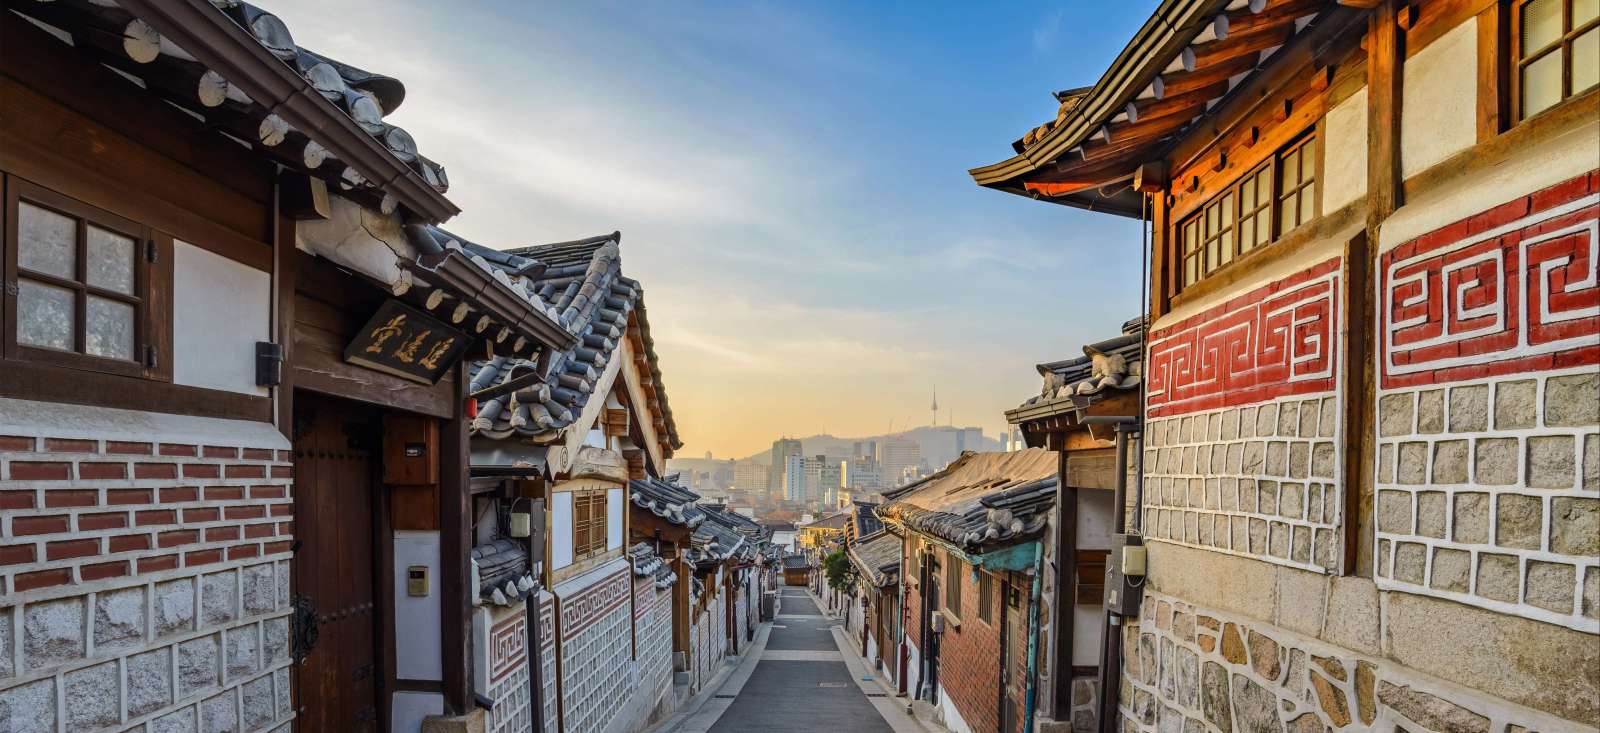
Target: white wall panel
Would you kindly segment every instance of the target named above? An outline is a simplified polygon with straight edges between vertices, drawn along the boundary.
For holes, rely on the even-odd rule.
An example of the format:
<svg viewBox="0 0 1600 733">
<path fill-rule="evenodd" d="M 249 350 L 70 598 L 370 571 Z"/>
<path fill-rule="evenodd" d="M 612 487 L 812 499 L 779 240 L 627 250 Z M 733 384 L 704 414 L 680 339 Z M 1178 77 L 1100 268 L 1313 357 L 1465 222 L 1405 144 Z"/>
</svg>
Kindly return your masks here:
<svg viewBox="0 0 1600 733">
<path fill-rule="evenodd" d="M 181 241 L 174 241 L 173 377 L 176 384 L 266 396 L 269 391 L 255 384 L 255 342 L 270 340 L 271 278 L 269 274 Z"/>
<path fill-rule="evenodd" d="M 396 645 L 396 676 L 403 679 L 426 680 L 442 680 L 442 640 L 438 632 L 441 622 L 440 548 L 439 532 L 395 530 L 394 535 L 394 609 Z M 409 568 L 418 565 L 428 568 L 429 592 L 427 596 L 415 597 L 408 595 L 407 573 Z"/>
<path fill-rule="evenodd" d="M 552 569 L 561 569 L 572 564 L 574 555 L 573 536 L 573 494 L 569 492 L 555 492 L 551 512 Z"/>
<path fill-rule="evenodd" d="M 1443 35 L 1406 61 L 1404 68 L 1401 141 L 1401 167 L 1403 176 L 1410 177 L 1476 143 L 1477 45 L 1476 19 L 1469 19 Z"/>
<path fill-rule="evenodd" d="M 607 538 L 607 550 L 622 548 L 623 540 L 623 526 L 625 515 L 623 496 L 624 491 L 621 487 L 608 489 L 607 494 L 607 515 L 608 519 Z"/>
<path fill-rule="evenodd" d="M 1328 111 L 1324 123 L 1325 132 L 1322 207 L 1323 213 L 1332 213 L 1365 195 L 1367 186 L 1368 144 L 1367 89 L 1363 87 Z"/>
</svg>

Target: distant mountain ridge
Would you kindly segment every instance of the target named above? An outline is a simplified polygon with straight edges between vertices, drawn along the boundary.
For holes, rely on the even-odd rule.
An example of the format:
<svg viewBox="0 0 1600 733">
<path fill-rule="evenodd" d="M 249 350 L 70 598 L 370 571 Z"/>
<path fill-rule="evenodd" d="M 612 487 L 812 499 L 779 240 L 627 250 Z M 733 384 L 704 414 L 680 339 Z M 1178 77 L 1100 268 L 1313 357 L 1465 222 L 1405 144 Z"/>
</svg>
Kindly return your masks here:
<svg viewBox="0 0 1600 733">
<path fill-rule="evenodd" d="M 979 427 L 931 426 L 915 427 L 909 430 L 863 437 L 838 437 L 825 434 L 802 437 L 803 456 L 826 455 L 844 458 L 852 456 L 856 442 L 906 439 L 918 443 L 923 458 L 934 468 L 939 468 L 958 457 L 961 450 L 996 451 L 1003 448 L 999 440 L 986 434 Z M 763 465 L 770 465 L 770 449 L 741 459 L 754 461 Z M 970 444 L 970 438 L 959 446 L 955 434 L 963 432 L 976 438 L 976 445 Z"/>
</svg>

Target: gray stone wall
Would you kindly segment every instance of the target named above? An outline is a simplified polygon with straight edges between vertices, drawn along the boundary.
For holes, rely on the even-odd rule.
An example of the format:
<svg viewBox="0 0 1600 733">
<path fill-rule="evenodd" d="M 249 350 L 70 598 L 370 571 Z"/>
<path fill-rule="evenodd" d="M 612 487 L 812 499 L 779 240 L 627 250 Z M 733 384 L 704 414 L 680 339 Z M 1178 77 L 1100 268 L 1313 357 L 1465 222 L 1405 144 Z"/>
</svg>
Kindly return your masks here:
<svg viewBox="0 0 1600 733">
<path fill-rule="evenodd" d="M 1141 618 L 1124 626 L 1124 657 L 1120 708 L 1122 733 L 1280 732 L 1323 733 L 1328 729 L 1434 731 L 1457 733 L 1523 733 L 1527 731 L 1586 730 L 1582 726 L 1469 691 L 1449 681 L 1418 674 L 1382 658 L 1362 655 L 1257 620 L 1194 606 L 1169 596 L 1147 592 Z"/>
<path fill-rule="evenodd" d="M 1383 392 L 1378 396 L 1378 453 L 1375 507 L 1378 586 L 1444 598 L 1588 631 L 1600 631 L 1600 416 L 1600 376 L 1593 367 L 1577 371 L 1542 373 Z"/>
<path fill-rule="evenodd" d="M 1342 555 L 1339 527 L 1342 513 L 1340 419 L 1337 399 L 1329 394 L 1150 420 L 1145 434 L 1143 532 L 1146 538 L 1261 559 L 1269 562 L 1320 571 L 1336 569 Z"/>
</svg>

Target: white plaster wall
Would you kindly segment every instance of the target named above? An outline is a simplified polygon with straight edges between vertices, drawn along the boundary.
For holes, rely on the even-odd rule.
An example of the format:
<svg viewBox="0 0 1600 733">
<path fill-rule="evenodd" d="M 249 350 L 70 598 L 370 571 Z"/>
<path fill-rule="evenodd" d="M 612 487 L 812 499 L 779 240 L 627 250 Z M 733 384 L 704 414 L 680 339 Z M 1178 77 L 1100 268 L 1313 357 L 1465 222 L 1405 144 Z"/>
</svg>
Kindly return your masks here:
<svg viewBox="0 0 1600 733">
<path fill-rule="evenodd" d="M 270 274 L 181 241 L 174 241 L 173 377 L 176 384 L 266 396 L 268 390 L 255 384 L 255 342 L 270 340 L 271 284 Z"/>
<path fill-rule="evenodd" d="M 1081 666 L 1096 666 L 1099 662 L 1099 653 L 1103 631 L 1103 623 L 1104 615 L 1100 606 L 1092 605 L 1079 605 L 1074 608 L 1073 633 L 1073 664 Z"/>
<path fill-rule="evenodd" d="M 440 582 L 439 532 L 396 530 L 394 534 L 394 608 L 396 648 L 396 677 L 403 679 L 426 680 L 442 680 L 442 670 Z M 407 571 L 414 564 L 428 567 L 430 583 L 429 594 L 424 597 L 408 596 Z"/>
<path fill-rule="evenodd" d="M 1600 167 L 1600 119 L 1560 136 L 1535 142 L 1518 149 L 1510 159 L 1469 176 L 1459 176 L 1448 183 L 1411 198 L 1384 223 L 1380 230 L 1380 249 L 1385 250 L 1445 225 L 1482 212 L 1493 207 Z"/>
<path fill-rule="evenodd" d="M 423 720 L 430 716 L 440 716 L 444 714 L 444 701 L 441 693 L 398 691 L 392 695 L 391 716 L 391 728 L 398 733 L 414 733 L 421 730 Z"/>
<path fill-rule="evenodd" d="M 1403 176 L 1410 177 L 1476 143 L 1477 46 L 1476 19 L 1470 18 L 1413 55 L 1403 66 L 1403 99 L 1401 119 L 1401 167 Z"/>
<path fill-rule="evenodd" d="M 623 524 L 625 516 L 623 500 L 624 490 L 619 487 L 608 489 L 607 494 L 607 515 L 608 519 L 607 536 L 607 550 L 613 550 L 622 547 L 623 541 Z"/>
<path fill-rule="evenodd" d="M 572 565 L 574 552 L 573 539 L 573 495 L 569 492 L 558 492 L 554 494 L 551 511 L 552 569 L 560 569 Z"/>
<path fill-rule="evenodd" d="M 1080 489 L 1078 493 L 1078 505 L 1076 529 L 1076 546 L 1082 549 L 1110 549 L 1114 527 L 1114 493 L 1106 490 Z"/>
<path fill-rule="evenodd" d="M 1324 123 L 1322 212 L 1331 213 L 1365 196 L 1367 185 L 1368 137 L 1367 110 L 1368 89 L 1363 87 L 1327 112 Z"/>
<path fill-rule="evenodd" d="M 941 715 L 943 724 L 953 733 L 973 733 L 972 729 L 961 716 L 952 699 L 946 692 L 944 684 L 941 682 L 938 694 L 938 708 Z"/>
</svg>

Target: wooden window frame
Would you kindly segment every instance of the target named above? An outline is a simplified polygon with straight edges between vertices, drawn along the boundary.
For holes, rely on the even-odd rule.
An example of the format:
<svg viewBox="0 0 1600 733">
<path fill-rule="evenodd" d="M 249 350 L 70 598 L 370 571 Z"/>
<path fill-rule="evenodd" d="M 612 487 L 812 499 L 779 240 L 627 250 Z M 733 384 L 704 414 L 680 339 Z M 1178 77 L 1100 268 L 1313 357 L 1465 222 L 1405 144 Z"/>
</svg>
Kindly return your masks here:
<svg viewBox="0 0 1600 733">
<path fill-rule="evenodd" d="M 2 174 L 4 194 L 0 215 L 4 244 L 0 266 L 5 285 L 3 303 L 0 307 L 0 351 L 6 359 L 104 374 L 166 380 L 170 378 L 170 341 L 160 336 L 171 331 L 170 299 L 161 297 L 163 288 L 170 294 L 171 239 L 147 225 L 107 211 L 10 174 Z M 20 266 L 20 206 L 24 202 L 75 220 L 75 277 L 70 279 L 44 273 L 23 270 Z M 20 343 L 19 305 L 20 279 L 25 279 L 71 290 L 74 294 L 74 350 L 69 351 Z M 134 240 L 134 294 L 128 295 L 88 284 L 87 236 L 90 225 Z M 87 302 L 91 295 L 134 307 L 132 360 L 86 354 L 88 323 Z"/>
<path fill-rule="evenodd" d="M 1530 117 L 1539 115 L 1554 109 L 1594 87 L 1578 90 L 1572 89 L 1572 42 L 1600 25 L 1600 17 L 1591 19 L 1581 26 L 1573 28 L 1572 10 L 1575 0 L 1560 0 L 1562 36 L 1538 50 L 1535 56 L 1524 58 L 1522 46 L 1522 9 L 1534 0 L 1507 0 L 1509 33 L 1507 37 L 1508 49 L 1504 62 L 1508 79 L 1509 98 L 1505 109 L 1510 109 L 1510 126 L 1520 124 Z M 1522 84 L 1522 72 L 1525 66 L 1552 53 L 1561 55 L 1561 92 L 1559 98 L 1549 106 L 1530 115 L 1523 115 Z"/>
<path fill-rule="evenodd" d="M 573 552 L 574 562 L 601 555 L 606 551 L 608 536 L 608 491 L 603 489 L 573 490 Z"/>
<path fill-rule="evenodd" d="M 1288 232 L 1306 225 L 1321 216 L 1322 187 L 1319 181 L 1320 166 L 1306 167 L 1307 160 L 1300 163 L 1301 176 L 1291 195 L 1297 196 L 1306 187 L 1315 185 L 1311 215 L 1301 217 L 1294 227 L 1283 228 L 1281 220 L 1282 204 L 1287 198 L 1282 179 L 1282 162 L 1286 154 L 1297 152 L 1320 138 L 1316 127 L 1312 126 L 1301 132 L 1263 161 L 1236 178 L 1174 223 L 1171 227 L 1167 250 L 1175 267 L 1175 276 L 1170 280 L 1168 298 L 1175 299 L 1187 290 L 1256 256 L 1282 239 Z M 1242 191 L 1247 182 L 1253 184 L 1264 171 L 1268 188 L 1265 206 L 1259 189 L 1255 194 L 1256 206 L 1246 213 Z M 1208 242 L 1221 240 L 1226 234 L 1232 238 L 1226 261 L 1222 261 L 1222 251 L 1218 251 L 1219 264 L 1214 269 L 1205 269 Z M 1248 250 L 1242 250 L 1241 227 L 1243 217 L 1253 217 L 1256 229 L 1256 243 Z M 1209 210 L 1217 210 L 1218 228 L 1214 234 L 1206 230 L 1207 216 Z M 1191 282 L 1186 279 L 1191 258 L 1196 262 L 1196 278 Z M 1190 249 L 1188 235 L 1191 226 L 1195 227 L 1197 247 Z M 1318 161 L 1325 152 L 1320 144 L 1313 151 L 1311 163 Z M 1265 217 L 1267 235 L 1260 235 L 1262 217 Z M 1226 217 L 1219 207 L 1228 201 Z"/>
<path fill-rule="evenodd" d="M 962 613 L 961 603 L 963 562 L 952 553 L 948 553 L 943 568 L 944 576 L 943 580 L 944 588 L 943 610 L 947 613 L 947 620 L 959 624 Z"/>
<path fill-rule="evenodd" d="M 990 626 L 994 625 L 994 614 L 993 591 L 994 579 L 991 574 L 980 570 L 978 574 L 978 580 L 977 591 L 978 599 L 977 616 L 979 620 Z"/>
</svg>

